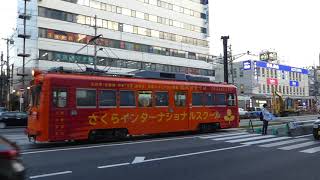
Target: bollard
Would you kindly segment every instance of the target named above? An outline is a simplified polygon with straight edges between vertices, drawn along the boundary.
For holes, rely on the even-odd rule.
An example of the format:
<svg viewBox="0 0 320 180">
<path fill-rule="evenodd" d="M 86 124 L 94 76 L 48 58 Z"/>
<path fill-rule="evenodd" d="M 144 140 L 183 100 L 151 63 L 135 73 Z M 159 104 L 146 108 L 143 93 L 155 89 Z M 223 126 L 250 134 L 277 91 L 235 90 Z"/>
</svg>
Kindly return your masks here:
<svg viewBox="0 0 320 180">
<path fill-rule="evenodd" d="M 256 133 L 261 134 L 262 132 L 262 128 L 256 128 L 256 131 L 255 129 Z"/>
<path fill-rule="evenodd" d="M 254 132 L 253 123 L 251 119 L 249 121 L 249 127 L 250 127 L 252 132 Z"/>
<path fill-rule="evenodd" d="M 272 128 L 272 135 L 278 135 L 278 129 L 274 128 Z"/>
</svg>

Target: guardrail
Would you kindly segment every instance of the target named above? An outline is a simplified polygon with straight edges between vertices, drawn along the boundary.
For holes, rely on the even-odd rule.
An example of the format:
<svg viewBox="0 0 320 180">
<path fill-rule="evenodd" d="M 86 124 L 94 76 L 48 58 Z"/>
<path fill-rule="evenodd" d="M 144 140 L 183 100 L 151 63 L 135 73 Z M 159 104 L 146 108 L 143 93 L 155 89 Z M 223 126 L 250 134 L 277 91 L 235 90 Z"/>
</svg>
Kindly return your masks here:
<svg viewBox="0 0 320 180">
<path fill-rule="evenodd" d="M 298 135 L 311 134 L 313 129 L 313 124 L 319 117 L 319 115 L 309 115 L 307 116 L 297 116 L 285 117 L 281 117 L 274 121 L 270 121 L 269 124 L 269 134 L 280 135 L 287 135 L 294 136 Z M 242 127 L 246 127 L 249 131 L 259 133 L 261 133 L 261 130 L 263 122 L 258 119 L 249 119 L 247 123 L 249 124 L 245 125 L 242 122 Z"/>
<path fill-rule="evenodd" d="M 287 129 L 288 135 L 295 136 L 293 135 L 310 134 L 313 132 L 313 126 L 314 122 L 318 120 L 318 119 L 314 120 L 299 121 L 295 121 L 287 122 Z"/>
</svg>

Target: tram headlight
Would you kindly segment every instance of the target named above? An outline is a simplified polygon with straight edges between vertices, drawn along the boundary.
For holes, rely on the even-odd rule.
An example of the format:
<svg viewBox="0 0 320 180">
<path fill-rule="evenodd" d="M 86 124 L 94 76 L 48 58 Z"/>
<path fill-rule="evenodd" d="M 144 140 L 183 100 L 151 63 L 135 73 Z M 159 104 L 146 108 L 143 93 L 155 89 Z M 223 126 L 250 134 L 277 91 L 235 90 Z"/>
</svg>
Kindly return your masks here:
<svg viewBox="0 0 320 180">
<path fill-rule="evenodd" d="M 32 77 L 34 77 L 42 73 L 40 72 L 42 71 L 35 69 L 33 69 L 31 73 L 32 73 Z"/>
</svg>

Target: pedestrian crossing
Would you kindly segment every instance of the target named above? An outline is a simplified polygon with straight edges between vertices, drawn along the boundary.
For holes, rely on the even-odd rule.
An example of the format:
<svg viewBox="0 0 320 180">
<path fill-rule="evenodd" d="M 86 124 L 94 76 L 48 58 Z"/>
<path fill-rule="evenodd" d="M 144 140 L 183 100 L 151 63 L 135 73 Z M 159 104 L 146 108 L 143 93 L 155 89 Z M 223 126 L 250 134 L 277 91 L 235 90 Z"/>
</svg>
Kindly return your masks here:
<svg viewBox="0 0 320 180">
<path fill-rule="evenodd" d="M 313 153 L 320 153 L 320 141 L 316 141 L 309 137 L 313 135 L 306 135 L 298 137 L 282 137 L 273 135 L 269 135 L 253 134 L 246 132 L 238 132 L 236 133 L 226 133 L 214 135 L 207 135 L 199 137 L 201 139 L 206 140 L 219 141 L 223 141 L 229 143 L 239 143 L 245 145 L 253 145 L 264 148 L 276 148 L 280 150 L 288 151 L 295 150 L 304 153 L 312 154 Z"/>
</svg>

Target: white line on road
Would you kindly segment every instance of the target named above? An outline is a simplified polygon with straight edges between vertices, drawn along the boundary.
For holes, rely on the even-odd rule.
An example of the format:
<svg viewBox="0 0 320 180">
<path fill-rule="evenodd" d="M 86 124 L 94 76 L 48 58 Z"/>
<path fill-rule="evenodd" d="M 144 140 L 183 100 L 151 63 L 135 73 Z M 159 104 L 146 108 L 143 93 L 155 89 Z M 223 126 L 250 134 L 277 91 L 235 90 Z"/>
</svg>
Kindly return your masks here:
<svg viewBox="0 0 320 180">
<path fill-rule="evenodd" d="M 249 137 L 260 136 L 262 135 L 256 134 L 245 134 L 247 135 L 234 136 L 230 137 L 226 137 L 213 139 L 211 140 L 221 141 L 222 140 L 226 140 L 237 139 Z"/>
<path fill-rule="evenodd" d="M 277 141 L 286 139 L 290 139 L 292 137 L 278 137 L 276 138 L 266 139 L 262 140 L 254 141 L 242 143 L 243 144 L 251 145 L 264 143 L 269 142 Z"/>
<path fill-rule="evenodd" d="M 295 138 L 299 138 L 312 136 L 314 134 L 308 134 L 306 135 L 305 135 L 294 137 Z"/>
<path fill-rule="evenodd" d="M 242 142 L 255 140 L 262 139 L 271 138 L 275 136 L 272 135 L 264 135 L 266 136 L 251 137 L 249 138 L 239 139 L 227 141 L 225 142 L 234 143 Z"/>
<path fill-rule="evenodd" d="M 301 143 L 302 144 L 297 144 L 293 145 L 280 148 L 277 149 L 286 150 L 291 150 L 300 148 L 313 145 L 318 144 L 319 144 L 318 142 L 310 141 L 309 142 Z"/>
<path fill-rule="evenodd" d="M 179 140 L 188 139 L 192 139 L 202 137 L 202 136 L 190 136 L 186 137 L 165 139 L 161 139 L 144 141 L 140 141 L 124 143 L 108 144 L 101 145 L 87 146 L 81 147 L 65 148 L 55 149 L 51 149 L 36 151 L 23 152 L 20 154 L 25 155 L 41 153 L 53 152 L 64 151 L 76 150 L 89 149 L 107 147 L 117 146 L 130 145 L 146 143 L 158 142 L 169 141 Z"/>
<path fill-rule="evenodd" d="M 98 169 L 110 168 L 115 167 L 123 166 L 130 165 L 130 163 L 119 163 L 121 164 L 116 164 L 103 166 L 99 166 Z"/>
<path fill-rule="evenodd" d="M 301 151 L 299 152 L 307 153 L 311 153 L 309 154 L 313 153 L 318 152 L 320 151 L 320 147 L 314 147 L 316 148 L 312 148 Z"/>
<path fill-rule="evenodd" d="M 230 134 L 226 133 L 218 135 L 206 136 L 198 137 L 201 139 L 208 139 L 217 138 L 231 136 L 240 135 L 249 134 L 245 132 L 240 132 L 242 133 L 230 133 L 232 134 L 228 133 Z"/>
<path fill-rule="evenodd" d="M 184 154 L 177 155 L 164 157 L 160 158 L 157 158 L 145 160 L 145 157 L 136 157 L 132 163 L 124 163 L 109 165 L 104 166 L 100 166 L 98 167 L 99 169 L 110 168 L 122 166 L 132 165 L 140 163 L 152 162 L 155 161 L 166 160 L 171 159 L 184 157 L 197 155 L 210 153 L 215 152 L 224 151 L 229 150 L 236 149 L 249 146 L 250 145 L 243 145 L 239 146 L 235 146 L 226 148 L 216 149 L 204 151 L 197 152 Z"/>
<path fill-rule="evenodd" d="M 223 151 L 234 149 L 236 149 L 249 146 L 250 145 L 240 145 L 242 146 L 237 146 L 225 148 L 217 149 L 210 150 L 197 152 L 184 154 L 177 155 L 165 157 L 152 159 L 144 160 L 144 162 L 148 162 L 164 160 L 178 158 L 184 157 L 197 155 L 209 153 Z"/>
<path fill-rule="evenodd" d="M 45 177 L 54 176 L 68 174 L 72 173 L 72 171 L 65 171 L 63 172 L 59 172 L 55 173 L 45 174 L 33 176 L 30 177 L 30 179 L 42 178 Z"/>
<path fill-rule="evenodd" d="M 309 139 L 300 138 L 302 139 L 295 139 L 284 141 L 283 141 L 272 143 L 261 145 L 259 146 L 262 147 L 272 147 L 284 145 L 290 144 L 303 141 L 307 141 Z"/>
<path fill-rule="evenodd" d="M 144 162 L 145 158 L 146 157 L 135 157 L 134 162 L 133 160 L 132 164 L 135 164 Z"/>
</svg>

